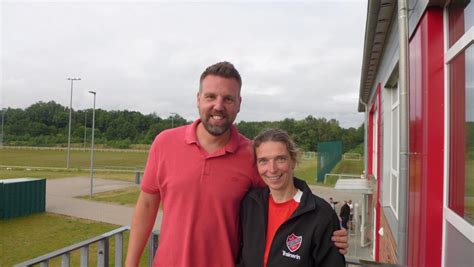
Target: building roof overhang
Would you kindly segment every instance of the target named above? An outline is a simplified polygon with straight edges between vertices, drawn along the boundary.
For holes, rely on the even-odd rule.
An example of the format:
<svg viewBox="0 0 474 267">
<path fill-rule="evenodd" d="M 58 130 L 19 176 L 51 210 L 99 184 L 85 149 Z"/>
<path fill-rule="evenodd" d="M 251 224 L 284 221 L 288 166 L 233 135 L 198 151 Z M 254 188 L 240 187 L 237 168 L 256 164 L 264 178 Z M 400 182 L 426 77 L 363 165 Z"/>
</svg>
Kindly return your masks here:
<svg viewBox="0 0 474 267">
<path fill-rule="evenodd" d="M 381 0 L 379 1 L 369 0 L 368 5 L 365 35 L 363 57 L 361 74 L 358 111 L 361 112 L 366 111 L 363 103 L 367 104 L 369 100 L 371 91 L 383 53 L 388 33 L 394 16 L 396 4 L 396 0 Z"/>
<path fill-rule="evenodd" d="M 368 0 L 366 27 L 365 32 L 364 46 L 360 85 L 359 90 L 359 99 L 358 112 L 364 112 L 365 108 L 364 104 L 368 104 L 371 96 L 371 91 L 374 87 L 374 83 L 386 43 L 387 37 L 389 33 L 391 24 L 397 19 L 396 14 L 398 13 L 397 8 L 397 1 L 393 0 Z M 427 7 L 445 7 L 452 1 L 446 0 L 421 0 L 417 1 L 408 1 L 413 5 L 409 7 L 409 11 L 423 10 Z M 418 12 L 415 16 L 415 21 L 413 21 L 413 25 L 409 25 L 409 36 L 414 31 L 419 18 L 423 14 Z"/>
</svg>

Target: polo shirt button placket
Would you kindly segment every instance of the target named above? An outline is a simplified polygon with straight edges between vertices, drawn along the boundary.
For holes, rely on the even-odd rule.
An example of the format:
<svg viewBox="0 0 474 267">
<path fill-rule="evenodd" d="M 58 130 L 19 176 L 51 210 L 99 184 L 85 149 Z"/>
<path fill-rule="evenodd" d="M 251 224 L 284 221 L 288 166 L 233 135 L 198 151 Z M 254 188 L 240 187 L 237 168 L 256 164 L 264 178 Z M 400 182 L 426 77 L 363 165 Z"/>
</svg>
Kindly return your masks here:
<svg viewBox="0 0 474 267">
<path fill-rule="evenodd" d="M 210 174 L 210 165 L 211 158 L 205 158 L 204 161 L 204 167 L 202 173 L 201 180 L 202 182 L 207 181 L 209 180 Z"/>
</svg>

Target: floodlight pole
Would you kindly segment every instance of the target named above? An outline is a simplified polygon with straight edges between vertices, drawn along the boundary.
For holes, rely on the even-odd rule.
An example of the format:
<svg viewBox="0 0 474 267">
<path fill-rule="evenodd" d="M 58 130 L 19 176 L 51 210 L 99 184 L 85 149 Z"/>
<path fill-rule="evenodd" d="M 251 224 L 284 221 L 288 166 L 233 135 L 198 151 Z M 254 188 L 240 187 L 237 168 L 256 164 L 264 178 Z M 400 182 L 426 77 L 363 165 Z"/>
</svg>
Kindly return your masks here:
<svg viewBox="0 0 474 267">
<path fill-rule="evenodd" d="M 84 111 L 85 116 L 84 125 L 84 144 L 83 146 L 85 152 L 86 149 L 86 137 L 87 121 L 87 110 Z"/>
<path fill-rule="evenodd" d="M 170 128 L 174 128 L 174 117 L 178 115 L 177 113 L 171 112 L 170 114 L 172 115 L 171 120 L 172 118 L 172 127 Z"/>
<path fill-rule="evenodd" d="M 93 108 L 92 126 L 91 145 L 91 151 L 90 170 L 90 198 L 92 198 L 93 190 L 93 170 L 94 150 L 94 138 L 95 118 L 95 112 L 96 96 L 96 92 L 94 91 L 90 91 L 88 92 L 94 95 Z"/>
<path fill-rule="evenodd" d="M 70 80 L 71 82 L 70 98 L 69 113 L 69 120 L 68 135 L 68 139 L 67 158 L 67 169 L 69 169 L 70 165 L 70 148 L 71 136 L 72 110 L 72 104 L 73 86 L 73 82 L 76 81 L 81 80 L 81 78 L 69 78 L 66 80 Z"/>
<path fill-rule="evenodd" d="M 5 110 L 2 106 L 2 116 L 1 129 L 0 144 L 0 148 L 3 148 L 4 132 L 4 118 Z"/>
</svg>

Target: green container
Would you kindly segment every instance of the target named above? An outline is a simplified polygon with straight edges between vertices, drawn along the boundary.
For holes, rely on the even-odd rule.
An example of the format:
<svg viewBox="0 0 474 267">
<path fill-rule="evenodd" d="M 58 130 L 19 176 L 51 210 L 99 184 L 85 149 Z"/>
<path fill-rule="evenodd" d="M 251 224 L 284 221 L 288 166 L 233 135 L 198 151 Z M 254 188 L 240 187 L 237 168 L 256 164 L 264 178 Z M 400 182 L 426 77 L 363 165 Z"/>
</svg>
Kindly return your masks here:
<svg viewBox="0 0 474 267">
<path fill-rule="evenodd" d="M 0 180 L 0 219 L 5 219 L 24 216 L 34 213 L 44 212 L 46 202 L 45 198 L 46 194 L 46 179 L 30 178 L 16 178 L 14 179 L 8 179 Z"/>
</svg>

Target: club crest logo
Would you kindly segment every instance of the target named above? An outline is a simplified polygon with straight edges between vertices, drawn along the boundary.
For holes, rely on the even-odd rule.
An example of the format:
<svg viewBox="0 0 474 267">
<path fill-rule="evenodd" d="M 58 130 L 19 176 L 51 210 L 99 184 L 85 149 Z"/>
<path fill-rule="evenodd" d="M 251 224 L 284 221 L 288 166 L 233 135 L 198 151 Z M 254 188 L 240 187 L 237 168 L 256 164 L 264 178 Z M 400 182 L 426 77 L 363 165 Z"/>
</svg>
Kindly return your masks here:
<svg viewBox="0 0 474 267">
<path fill-rule="evenodd" d="M 289 252 L 294 252 L 300 248 L 302 243 L 302 236 L 297 236 L 293 233 L 287 237 L 286 242 L 287 248 L 291 251 Z"/>
</svg>

